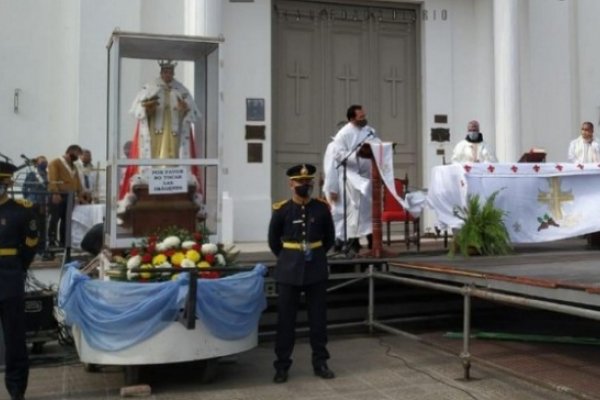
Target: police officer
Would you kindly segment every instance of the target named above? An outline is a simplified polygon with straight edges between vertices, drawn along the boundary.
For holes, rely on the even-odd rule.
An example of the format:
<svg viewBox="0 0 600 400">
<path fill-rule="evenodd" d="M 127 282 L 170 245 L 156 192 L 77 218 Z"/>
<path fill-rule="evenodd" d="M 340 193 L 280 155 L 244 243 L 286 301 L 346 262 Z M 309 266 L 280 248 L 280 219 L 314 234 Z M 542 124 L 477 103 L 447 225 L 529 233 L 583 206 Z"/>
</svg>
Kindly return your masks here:
<svg viewBox="0 0 600 400">
<path fill-rule="evenodd" d="M 287 172 L 292 199 L 273 204 L 273 212 L 269 227 L 268 241 L 270 249 L 278 257 L 274 274 L 278 292 L 278 311 L 277 334 L 275 346 L 276 360 L 274 364 L 276 373 L 273 379 L 275 383 L 282 383 L 287 381 L 295 339 L 295 330 L 296 318 L 301 292 L 305 293 L 312 351 L 312 364 L 315 375 L 325 379 L 332 379 L 336 375 L 326 366 L 329 355 L 327 348 L 326 294 L 328 274 L 328 265 L 326 254 L 333 244 L 335 239 L 334 225 L 329 207 L 324 201 L 311 198 L 316 168 L 308 163 L 289 168 Z"/>
<path fill-rule="evenodd" d="M 12 184 L 12 176 L 17 167 L 9 163 L 0 162 L 0 317 L 3 329 L 5 352 L 5 385 L 13 400 L 24 399 L 28 378 L 29 369 L 25 335 L 25 292 L 24 288 L 27 269 L 34 258 L 38 240 L 38 236 L 35 215 L 32 210 L 32 203 L 26 200 L 14 200 L 9 197 L 8 191 Z"/>
</svg>

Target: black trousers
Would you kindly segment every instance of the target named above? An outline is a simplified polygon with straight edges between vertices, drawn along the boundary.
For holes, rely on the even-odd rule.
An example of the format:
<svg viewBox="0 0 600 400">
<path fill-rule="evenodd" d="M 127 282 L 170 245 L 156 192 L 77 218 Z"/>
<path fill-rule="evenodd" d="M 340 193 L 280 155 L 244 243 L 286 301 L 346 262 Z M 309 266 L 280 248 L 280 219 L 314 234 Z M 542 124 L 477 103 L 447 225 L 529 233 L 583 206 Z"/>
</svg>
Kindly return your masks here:
<svg viewBox="0 0 600 400">
<path fill-rule="evenodd" d="M 301 292 L 305 293 L 309 326 L 310 331 L 309 335 L 312 352 L 312 364 L 314 368 L 325 365 L 330 356 L 327 350 L 327 321 L 326 298 L 327 280 L 310 285 L 298 286 L 278 283 L 278 312 L 277 333 L 275 347 L 276 359 L 273 365 L 278 370 L 288 370 L 293 362 L 291 358 L 295 342 L 295 332 L 297 312 L 300 302 Z"/>
<path fill-rule="evenodd" d="M 48 229 L 48 237 L 51 242 L 54 241 L 54 242 L 58 241 L 60 247 L 65 247 L 66 233 L 67 201 L 67 197 L 61 194 L 62 200 L 59 204 L 50 204 L 49 211 L 50 209 L 50 219 Z M 59 230 L 58 235 L 60 236 L 57 236 L 57 230 Z"/>
<path fill-rule="evenodd" d="M 24 295 L 13 296 L 0 300 L 0 317 L 2 324 L 4 338 L 5 356 L 5 384 L 7 389 L 11 396 L 15 396 L 25 393 L 27 386 L 29 371 L 29 364 L 26 343 L 25 306 Z"/>
</svg>

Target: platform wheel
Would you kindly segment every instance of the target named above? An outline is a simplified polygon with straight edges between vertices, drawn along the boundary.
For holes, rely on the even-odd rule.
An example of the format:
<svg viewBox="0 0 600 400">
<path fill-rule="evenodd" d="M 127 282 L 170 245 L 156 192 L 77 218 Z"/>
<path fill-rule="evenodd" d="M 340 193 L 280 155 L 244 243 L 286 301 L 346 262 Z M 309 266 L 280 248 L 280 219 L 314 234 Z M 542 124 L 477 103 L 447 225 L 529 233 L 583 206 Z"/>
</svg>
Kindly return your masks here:
<svg viewBox="0 0 600 400">
<path fill-rule="evenodd" d="M 202 360 L 201 368 L 202 368 L 199 375 L 201 383 L 210 383 L 214 382 L 217 376 L 218 370 L 218 364 L 219 358 L 212 358 L 208 359 Z"/>
<path fill-rule="evenodd" d="M 136 365 L 127 365 L 129 366 L 125 366 L 124 372 L 125 378 L 125 384 L 128 386 L 135 385 L 139 383 L 140 377 L 140 366 Z"/>
<path fill-rule="evenodd" d="M 89 373 L 94 373 L 99 371 L 99 367 L 97 364 L 89 363 L 83 363 L 84 370 Z"/>
</svg>

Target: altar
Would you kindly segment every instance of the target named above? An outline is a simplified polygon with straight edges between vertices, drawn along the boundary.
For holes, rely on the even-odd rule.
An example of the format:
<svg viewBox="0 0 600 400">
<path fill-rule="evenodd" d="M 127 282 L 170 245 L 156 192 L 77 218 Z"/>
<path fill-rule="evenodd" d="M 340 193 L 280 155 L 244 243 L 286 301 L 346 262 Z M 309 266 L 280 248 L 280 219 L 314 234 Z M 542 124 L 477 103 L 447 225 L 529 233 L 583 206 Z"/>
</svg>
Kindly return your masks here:
<svg viewBox="0 0 600 400">
<path fill-rule="evenodd" d="M 431 174 L 427 200 L 428 205 L 435 211 L 440 225 L 452 229 L 460 228 L 463 222 L 454 215 L 453 210 L 454 206 L 465 206 L 467 196 L 478 194 L 483 200 L 498 190 L 495 205 L 506 212 L 504 221 L 513 243 L 528 243 L 552 241 L 573 237 L 600 231 L 600 164 L 537 163 L 466 163 L 433 167 Z"/>
</svg>

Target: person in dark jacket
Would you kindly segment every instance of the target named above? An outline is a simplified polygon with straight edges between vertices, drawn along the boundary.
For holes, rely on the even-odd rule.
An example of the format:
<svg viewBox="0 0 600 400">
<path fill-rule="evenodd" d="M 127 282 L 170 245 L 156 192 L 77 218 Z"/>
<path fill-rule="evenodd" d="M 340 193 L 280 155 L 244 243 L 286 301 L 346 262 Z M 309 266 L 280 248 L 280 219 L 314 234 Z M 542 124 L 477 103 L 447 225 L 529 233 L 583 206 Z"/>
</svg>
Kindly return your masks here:
<svg viewBox="0 0 600 400">
<path fill-rule="evenodd" d="M 273 204 L 273 212 L 269 227 L 268 240 L 270 249 L 277 256 L 277 262 L 273 277 L 277 283 L 278 299 L 278 311 L 277 334 L 275 346 L 276 359 L 274 363 L 276 373 L 273 379 L 275 383 L 282 383 L 287 381 L 295 339 L 296 317 L 302 291 L 305 295 L 310 332 L 310 342 L 312 350 L 312 364 L 315 375 L 325 379 L 334 378 L 334 373 L 328 368 L 327 361 L 330 357 L 326 347 L 327 338 L 326 294 L 328 275 L 328 263 L 326 254 L 335 242 L 335 232 L 330 209 L 325 201 L 311 198 L 316 168 L 309 164 L 301 164 L 288 169 L 289 184 L 293 198 Z"/>
<path fill-rule="evenodd" d="M 0 162 L 0 319 L 3 329 L 5 352 L 5 384 L 12 400 L 22 400 L 27 387 L 29 368 L 26 344 L 25 311 L 25 284 L 26 272 L 34 257 L 38 241 L 38 237 L 36 217 L 32 210 L 32 203 L 26 200 L 14 200 L 8 196 L 8 190 L 12 184 L 12 176 L 16 169 L 14 165 L 4 162 Z"/>
</svg>

